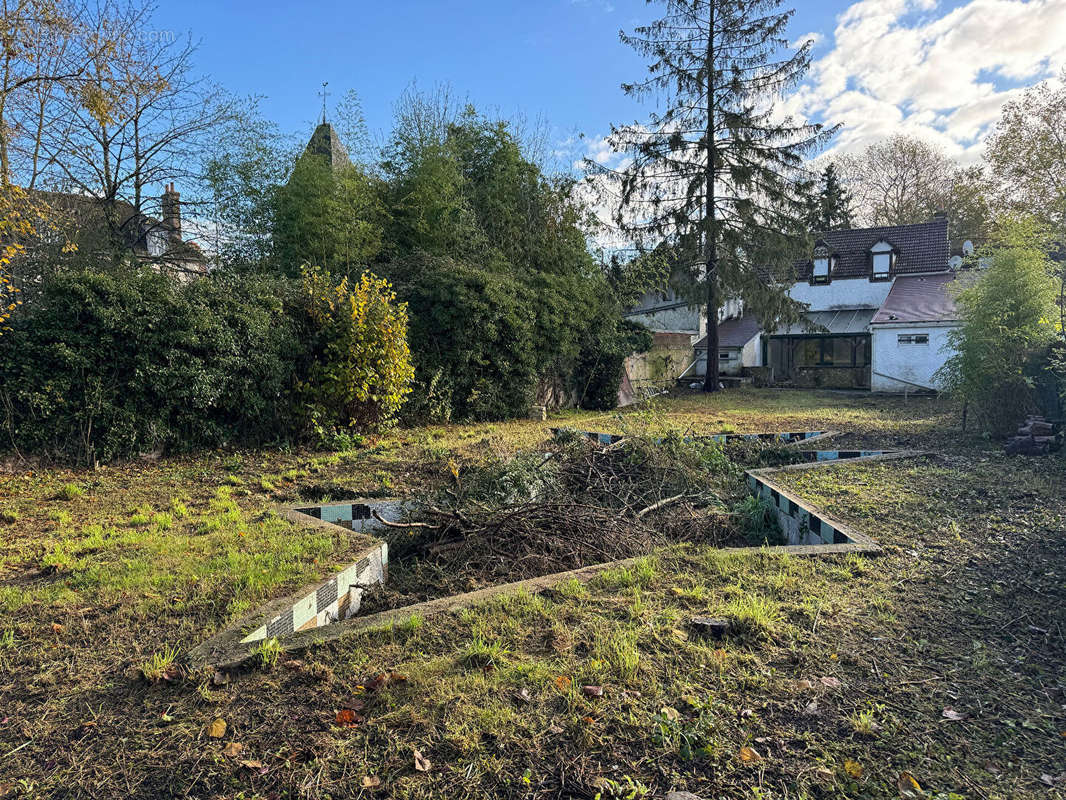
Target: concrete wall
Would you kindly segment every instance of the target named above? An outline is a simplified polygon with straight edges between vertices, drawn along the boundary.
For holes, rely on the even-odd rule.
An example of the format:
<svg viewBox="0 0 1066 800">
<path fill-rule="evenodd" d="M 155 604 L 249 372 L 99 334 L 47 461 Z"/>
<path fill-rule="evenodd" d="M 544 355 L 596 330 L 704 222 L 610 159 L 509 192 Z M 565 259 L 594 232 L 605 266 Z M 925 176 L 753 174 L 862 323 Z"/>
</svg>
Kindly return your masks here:
<svg viewBox="0 0 1066 800">
<path fill-rule="evenodd" d="M 900 393 L 917 390 L 921 388 L 938 388 L 932 376 L 954 352 L 948 347 L 947 336 L 957 325 L 942 325 L 884 325 L 872 326 L 871 357 L 872 366 L 871 387 L 872 391 Z M 928 334 L 929 344 L 899 344 L 898 339 L 899 334 Z"/>
<path fill-rule="evenodd" d="M 632 312 L 625 315 L 626 319 L 643 324 L 652 331 L 674 332 L 683 331 L 695 334 L 700 330 L 701 316 L 698 308 L 684 304 L 671 304 L 656 308 Z"/>
<path fill-rule="evenodd" d="M 892 281 L 882 281 L 872 282 L 865 278 L 854 278 L 850 279 L 837 279 L 828 284 L 820 285 L 811 285 L 806 282 L 796 282 L 787 293 L 795 300 L 809 304 L 812 311 L 829 310 L 838 307 L 858 307 L 879 308 L 887 297 L 892 285 Z"/>
<path fill-rule="evenodd" d="M 691 334 L 682 333 L 655 332 L 652 349 L 645 353 L 632 355 L 626 360 L 625 369 L 634 390 L 664 388 L 673 386 L 681 372 L 691 363 L 694 357 Z"/>
</svg>

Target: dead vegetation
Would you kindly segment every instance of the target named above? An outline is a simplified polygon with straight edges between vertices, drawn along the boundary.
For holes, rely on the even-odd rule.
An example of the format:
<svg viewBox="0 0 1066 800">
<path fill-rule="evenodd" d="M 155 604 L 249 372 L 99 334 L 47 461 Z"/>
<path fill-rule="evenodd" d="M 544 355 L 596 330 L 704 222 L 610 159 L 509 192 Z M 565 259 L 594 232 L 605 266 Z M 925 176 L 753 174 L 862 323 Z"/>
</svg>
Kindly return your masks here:
<svg viewBox="0 0 1066 800">
<path fill-rule="evenodd" d="M 1062 456 L 1006 458 L 997 444 L 964 435 L 937 402 L 822 393 L 740 391 L 669 399 L 662 407 L 673 424 L 698 432 L 818 429 L 828 423 L 848 432 L 833 447 L 930 449 L 936 458 L 859 464 L 789 473 L 788 486 L 830 514 L 879 539 L 881 555 L 801 559 L 759 549 L 740 556 L 697 545 L 669 546 L 585 585 L 566 581 L 545 595 L 512 595 L 452 614 L 408 620 L 287 658 L 264 651 L 260 666 L 232 674 L 173 673 L 170 655 L 188 650 L 246 610 L 318 577 L 347 555 L 344 541 L 307 540 L 273 519 L 257 521 L 272 503 L 361 496 L 413 496 L 457 483 L 448 461 L 470 482 L 474 464 L 544 447 L 545 426 L 530 421 L 397 432 L 349 454 L 221 453 L 74 473 L 34 469 L 0 477 L 0 798 L 320 797 L 561 800 L 627 797 L 663 798 L 671 789 L 731 800 L 899 798 L 904 790 L 931 800 L 1050 800 L 1066 797 L 1063 653 L 1066 646 L 1066 489 Z M 737 623 L 721 640 L 695 636 L 687 623 L 693 616 L 725 617 Z M 623 433 L 627 421 L 574 413 L 558 423 Z M 80 498 L 53 500 L 69 482 L 86 490 Z M 654 500 L 635 496 L 629 506 L 637 513 Z"/>
<path fill-rule="evenodd" d="M 407 522 L 389 523 L 390 575 L 388 586 L 367 606 L 373 610 L 483 587 L 641 555 L 668 544 L 690 541 L 715 547 L 776 542 L 774 527 L 769 523 L 742 535 L 735 515 L 729 510 L 744 493 L 741 465 L 727 457 L 722 446 L 712 441 L 687 438 L 677 430 L 653 429 L 645 422 L 631 423 L 624 439 L 609 445 L 595 443 L 569 429 L 561 429 L 538 450 L 507 454 L 492 452 L 486 460 L 462 465 L 449 463 L 450 479 L 438 491 L 415 503 Z"/>
</svg>

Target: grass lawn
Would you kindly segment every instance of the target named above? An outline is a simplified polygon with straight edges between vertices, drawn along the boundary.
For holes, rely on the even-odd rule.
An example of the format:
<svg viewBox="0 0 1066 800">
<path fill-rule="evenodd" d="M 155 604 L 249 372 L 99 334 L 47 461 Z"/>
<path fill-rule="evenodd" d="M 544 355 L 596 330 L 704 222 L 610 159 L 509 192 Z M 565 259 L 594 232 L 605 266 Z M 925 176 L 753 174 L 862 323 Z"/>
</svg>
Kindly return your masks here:
<svg viewBox="0 0 1066 800">
<path fill-rule="evenodd" d="M 686 395 L 658 401 L 660 412 L 697 432 L 836 429 L 846 432 L 825 447 L 921 448 L 931 457 L 784 473 L 779 478 L 831 516 L 875 537 L 885 549 L 875 556 L 789 557 L 766 550 L 731 556 L 693 545 L 666 549 L 584 585 L 572 581 L 540 596 L 511 595 L 462 611 L 356 635 L 235 674 L 168 672 L 172 660 L 241 615 L 342 565 L 357 545 L 352 535 L 295 529 L 270 510 L 275 503 L 329 497 L 410 495 L 447 476 L 449 463 L 538 445 L 548 425 L 533 421 L 397 430 L 350 452 L 329 454 L 262 450 L 140 462 L 86 471 L 38 470 L 0 475 L 0 797 L 173 797 L 652 798 L 683 788 L 705 798 L 936 797 L 945 798 L 1066 798 L 1066 459 L 1005 457 L 999 445 L 959 432 L 956 417 L 942 401 L 828 393 L 740 390 L 709 397 Z M 686 625 L 698 613 L 737 619 L 736 632 L 720 642 L 699 639 Z M 548 424 L 618 431 L 617 415 L 566 412 Z"/>
</svg>

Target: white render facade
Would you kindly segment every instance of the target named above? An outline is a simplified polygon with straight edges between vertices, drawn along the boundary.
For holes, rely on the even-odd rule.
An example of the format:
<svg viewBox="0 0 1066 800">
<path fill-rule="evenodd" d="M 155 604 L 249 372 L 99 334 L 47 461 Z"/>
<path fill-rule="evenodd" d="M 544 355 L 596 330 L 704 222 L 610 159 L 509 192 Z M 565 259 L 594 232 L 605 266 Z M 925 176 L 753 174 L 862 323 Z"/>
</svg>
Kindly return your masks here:
<svg viewBox="0 0 1066 800">
<path fill-rule="evenodd" d="M 946 219 L 940 215 L 929 223 L 825 232 L 816 240 L 810 260 L 793 264 L 795 279 L 787 289 L 789 296 L 806 307 L 804 322 L 762 331 L 754 319 L 744 314 L 741 302 L 732 299 L 720 316 L 717 362 L 722 375 L 742 375 L 749 369 L 762 368 L 762 377 L 780 385 L 819 388 L 867 389 L 876 392 L 903 393 L 938 390 L 936 374 L 950 356 L 949 332 L 960 325 L 952 297 L 957 264 L 950 262 Z M 696 306 L 687 306 L 674 294 L 649 296 L 627 316 L 658 330 L 671 329 L 692 333 L 696 360 L 684 374 L 684 379 L 705 375 L 707 360 L 705 321 Z"/>
</svg>

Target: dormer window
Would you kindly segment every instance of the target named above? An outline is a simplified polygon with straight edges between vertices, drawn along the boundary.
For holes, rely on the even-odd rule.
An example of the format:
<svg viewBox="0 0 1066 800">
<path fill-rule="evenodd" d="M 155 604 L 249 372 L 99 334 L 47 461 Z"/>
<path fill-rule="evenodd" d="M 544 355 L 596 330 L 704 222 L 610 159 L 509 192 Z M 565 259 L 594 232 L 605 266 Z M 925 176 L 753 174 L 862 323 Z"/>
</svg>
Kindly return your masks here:
<svg viewBox="0 0 1066 800">
<path fill-rule="evenodd" d="M 830 282 L 831 264 L 832 259 L 827 246 L 823 244 L 819 244 L 815 247 L 814 252 L 811 282 L 817 284 L 826 284 Z"/>
<path fill-rule="evenodd" d="M 875 244 L 870 250 L 871 262 L 871 280 L 889 280 L 895 263 L 896 254 L 892 245 L 887 242 L 882 240 Z"/>
</svg>

